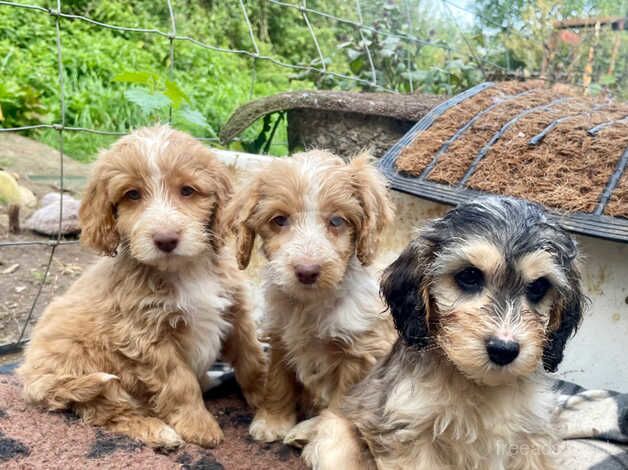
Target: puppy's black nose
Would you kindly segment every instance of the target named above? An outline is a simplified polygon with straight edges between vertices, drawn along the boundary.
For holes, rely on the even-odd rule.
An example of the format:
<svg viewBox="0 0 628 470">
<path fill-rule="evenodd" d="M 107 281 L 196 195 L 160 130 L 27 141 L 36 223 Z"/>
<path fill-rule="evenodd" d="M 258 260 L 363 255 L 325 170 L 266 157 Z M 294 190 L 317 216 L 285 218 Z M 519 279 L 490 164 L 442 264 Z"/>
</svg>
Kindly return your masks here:
<svg viewBox="0 0 628 470">
<path fill-rule="evenodd" d="M 494 337 L 490 337 L 486 345 L 486 350 L 491 361 L 496 364 L 502 366 L 506 365 L 514 361 L 517 357 L 519 355 L 520 347 L 519 343 L 515 341 L 507 341 Z"/>
<path fill-rule="evenodd" d="M 295 266 L 295 272 L 298 280 L 303 284 L 309 285 L 315 283 L 318 278 L 320 274 L 320 265 L 316 264 L 300 264 Z"/>
<path fill-rule="evenodd" d="M 179 237 L 176 233 L 172 232 L 164 232 L 153 235 L 153 239 L 154 243 L 158 249 L 164 252 L 169 253 L 173 251 L 177 246 L 179 242 Z"/>
</svg>

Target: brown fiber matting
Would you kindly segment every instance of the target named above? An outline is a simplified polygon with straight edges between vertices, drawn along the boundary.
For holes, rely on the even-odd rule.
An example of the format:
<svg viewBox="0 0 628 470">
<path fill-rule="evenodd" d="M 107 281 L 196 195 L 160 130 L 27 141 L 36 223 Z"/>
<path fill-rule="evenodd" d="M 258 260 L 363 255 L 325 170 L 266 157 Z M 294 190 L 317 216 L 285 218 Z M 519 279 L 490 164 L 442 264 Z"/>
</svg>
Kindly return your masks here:
<svg viewBox="0 0 628 470">
<path fill-rule="evenodd" d="M 0 367 L 0 468 L 8 470 L 64 470 L 69 469 L 148 470 L 305 470 L 305 465 L 301 462 L 298 450 L 279 443 L 267 444 L 255 442 L 248 435 L 248 426 L 253 416 L 232 381 L 209 393 L 206 404 L 221 425 L 225 435 L 225 441 L 215 449 L 204 449 L 189 443 L 178 450 L 167 452 L 154 450 L 137 441 L 83 423 L 71 413 L 49 413 L 25 404 L 21 397 L 21 383 L 7 368 Z"/>
<path fill-rule="evenodd" d="M 492 193 L 513 195 L 542 203 L 549 207 L 563 211 L 593 213 L 598 206 L 602 194 L 622 155 L 628 146 L 628 122 L 620 120 L 628 115 L 628 104 L 603 97 L 583 97 L 578 89 L 563 87 L 548 88 L 540 81 L 525 82 L 503 82 L 484 90 L 447 111 L 428 129 L 401 151 L 396 161 L 396 169 L 403 174 L 424 178 L 428 181 L 458 186 L 466 175 L 463 187 Z M 625 174 L 619 181 L 605 209 L 604 214 L 628 218 L 628 178 Z M 480 151 L 505 124 L 522 113 L 536 107 L 544 107 L 523 117 L 513 125 L 489 148 L 484 157 L 476 161 L 477 166 L 469 174 L 469 169 Z M 469 121 L 492 105 L 491 110 L 482 114 L 471 126 L 438 155 L 440 147 Z M 564 118 L 536 145 L 530 145 L 530 140 L 556 121 Z M 597 125 L 610 121 L 618 121 L 591 136 L 587 131 Z M 432 170 L 423 174 L 429 164 Z"/>
</svg>

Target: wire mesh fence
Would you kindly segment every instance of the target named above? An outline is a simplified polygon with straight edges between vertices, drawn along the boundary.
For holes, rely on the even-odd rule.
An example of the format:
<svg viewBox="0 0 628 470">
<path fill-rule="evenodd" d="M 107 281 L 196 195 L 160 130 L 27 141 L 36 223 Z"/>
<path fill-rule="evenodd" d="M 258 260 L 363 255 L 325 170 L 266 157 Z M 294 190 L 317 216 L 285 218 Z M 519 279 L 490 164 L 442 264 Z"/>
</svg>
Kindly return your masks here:
<svg viewBox="0 0 628 470">
<path fill-rule="evenodd" d="M 50 48 L 57 66 L 56 84 L 59 100 L 58 118 L 53 122 L 32 124 L 0 128 L 0 133 L 49 130 L 56 133 L 56 147 L 58 151 L 58 193 L 64 194 L 66 182 L 64 167 L 65 144 L 68 134 L 89 134 L 114 138 L 128 133 L 131 129 L 111 129 L 80 126 L 68 122 L 66 87 L 67 70 L 64 63 L 64 36 L 79 22 L 95 28 L 93 34 L 97 36 L 102 29 L 119 34 L 156 37 L 164 40 L 167 57 L 164 64 L 165 73 L 173 81 L 178 70 L 177 48 L 184 45 L 202 49 L 214 54 L 229 54 L 244 58 L 248 61 L 250 73 L 249 99 L 253 97 L 259 63 L 263 63 L 296 74 L 300 77 L 317 77 L 321 80 L 329 80 L 325 85 L 393 93 L 403 91 L 414 92 L 420 88 L 421 65 L 417 63 L 417 54 L 426 47 L 441 51 L 437 60 L 451 60 L 454 56 L 475 65 L 479 73 L 478 80 L 496 77 L 505 78 L 517 78 L 521 73 L 506 52 L 505 63 L 498 63 L 468 39 L 457 17 L 457 12 L 476 13 L 463 6 L 447 0 L 437 2 L 452 20 L 461 41 L 447 41 L 430 36 L 418 37 L 412 26 L 417 17 L 409 0 L 398 2 L 403 8 L 397 9 L 403 17 L 395 19 L 397 23 L 407 25 L 404 29 L 390 30 L 385 27 L 385 21 L 372 24 L 366 20 L 365 5 L 359 0 L 352 5 L 352 17 L 343 17 L 317 8 L 313 1 L 303 0 L 290 1 L 264 0 L 285 12 L 295 12 L 300 15 L 316 54 L 310 63 L 297 63 L 265 51 L 251 22 L 250 13 L 251 1 L 237 0 L 237 7 L 249 41 L 249 47 L 235 48 L 183 33 L 177 30 L 177 6 L 170 0 L 165 0 L 168 14 L 168 28 L 130 26 L 103 21 L 65 9 L 61 0 L 55 0 L 50 7 L 39 4 L 0 0 L 0 10 L 17 9 L 33 14 L 46 15 L 51 18 L 53 33 Z M 27 341 L 29 328 L 41 309 L 40 300 L 49 278 L 57 250 L 64 246 L 76 244 L 78 240 L 66 240 L 61 236 L 64 205 L 60 196 L 58 236 L 50 239 L 8 239 L 0 241 L 0 248 L 30 250 L 38 248 L 47 250 L 36 289 L 28 310 L 14 313 L 13 332 L 5 332 L 0 341 L 0 354 L 17 350 Z M 357 37 L 353 45 L 364 58 L 362 70 L 337 68 L 324 49 L 317 28 L 317 22 L 331 22 L 338 27 L 346 28 L 349 35 Z M 384 77 L 378 67 L 382 55 L 389 52 L 384 48 L 374 48 L 376 44 L 403 44 L 406 57 L 401 59 L 405 70 L 393 81 Z M 211 144 L 220 143 L 216 133 L 195 136 Z M 170 103 L 166 118 L 168 122 L 173 122 L 173 107 Z M 485 24 L 490 24 L 491 19 L 485 19 Z M 618 70 L 623 77 L 625 70 Z M 580 71 L 572 71 L 574 77 Z"/>
</svg>

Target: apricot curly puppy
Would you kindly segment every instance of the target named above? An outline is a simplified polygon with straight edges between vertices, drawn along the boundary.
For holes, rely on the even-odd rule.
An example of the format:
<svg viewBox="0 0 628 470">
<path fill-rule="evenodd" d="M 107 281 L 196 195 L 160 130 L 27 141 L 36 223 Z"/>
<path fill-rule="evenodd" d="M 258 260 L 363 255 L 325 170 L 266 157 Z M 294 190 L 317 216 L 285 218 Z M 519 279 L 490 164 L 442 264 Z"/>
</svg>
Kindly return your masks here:
<svg viewBox="0 0 628 470">
<path fill-rule="evenodd" d="M 250 433 L 257 440 L 272 441 L 284 438 L 297 421 L 298 404 L 305 415 L 315 414 L 330 405 L 338 404 L 348 389 L 367 374 L 377 360 L 388 352 L 395 337 L 392 322 L 380 300 L 377 279 L 366 268 L 374 258 L 382 229 L 393 219 L 393 212 L 383 179 L 365 154 L 347 163 L 324 151 L 312 151 L 289 158 L 275 160 L 254 177 L 228 206 L 228 218 L 237 233 L 237 255 L 241 269 L 248 265 L 256 234 L 261 237 L 263 254 L 269 261 L 263 275 L 267 324 L 265 329 L 270 345 L 270 370 L 263 403 L 250 427 Z M 293 435 L 285 441 L 299 439 Z"/>
<path fill-rule="evenodd" d="M 204 446 L 216 446 L 224 437 L 218 424 L 203 403 L 202 388 L 207 380 L 206 372 L 220 353 L 234 366 L 237 378 L 250 405 L 259 404 L 265 378 L 265 362 L 235 259 L 223 246 L 223 206 L 231 194 L 231 184 L 226 170 L 203 145 L 187 135 L 164 126 L 140 129 L 121 139 L 98 158 L 81 207 L 82 243 L 107 255 L 88 269 L 64 295 L 53 300 L 35 326 L 20 374 L 23 380 L 25 400 L 52 410 L 71 408 L 85 421 L 141 440 L 152 446 L 175 447 L 184 441 Z"/>
</svg>

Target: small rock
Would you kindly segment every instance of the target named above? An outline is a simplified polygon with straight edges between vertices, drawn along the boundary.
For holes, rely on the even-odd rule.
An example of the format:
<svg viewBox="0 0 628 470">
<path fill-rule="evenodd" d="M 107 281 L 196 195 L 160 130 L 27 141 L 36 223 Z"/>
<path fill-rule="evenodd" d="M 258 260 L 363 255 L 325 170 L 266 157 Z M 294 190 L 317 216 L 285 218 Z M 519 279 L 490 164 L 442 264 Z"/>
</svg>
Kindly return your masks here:
<svg viewBox="0 0 628 470">
<path fill-rule="evenodd" d="M 40 203 L 40 207 L 44 207 L 59 202 L 59 192 L 51 192 L 44 195 L 41 199 Z M 76 201 L 71 195 L 64 193 L 62 197 L 64 206 L 67 203 Z"/>
<path fill-rule="evenodd" d="M 15 272 L 20 266 L 21 265 L 17 263 L 10 266 L 2 271 L 2 274 L 11 274 Z"/>
<path fill-rule="evenodd" d="M 26 286 L 17 286 L 16 288 L 15 286 L 15 290 L 18 294 L 19 293 L 23 292 L 26 288 Z"/>
<path fill-rule="evenodd" d="M 58 193 L 48 193 L 42 199 L 42 207 L 33 213 L 31 217 L 25 222 L 24 227 L 35 232 L 47 235 L 59 235 L 59 227 L 60 197 Z M 78 214 L 80 206 L 80 202 L 69 195 L 64 194 L 62 198 L 63 206 L 63 213 L 61 227 L 61 235 L 68 235 L 80 233 Z"/>
</svg>

